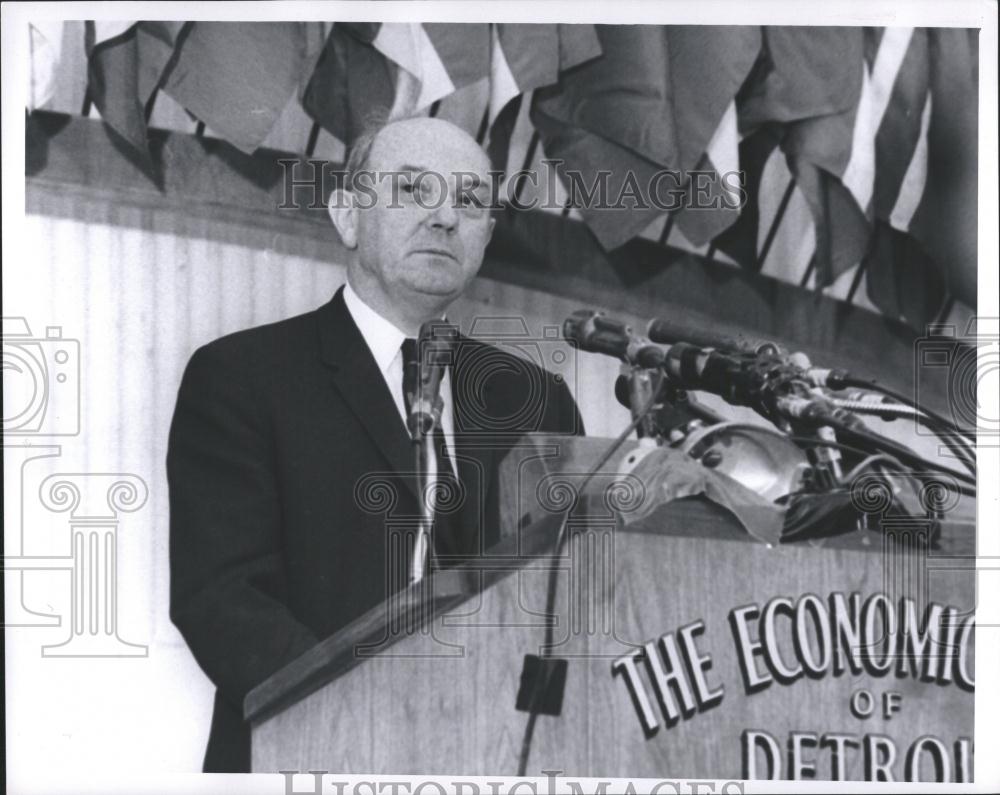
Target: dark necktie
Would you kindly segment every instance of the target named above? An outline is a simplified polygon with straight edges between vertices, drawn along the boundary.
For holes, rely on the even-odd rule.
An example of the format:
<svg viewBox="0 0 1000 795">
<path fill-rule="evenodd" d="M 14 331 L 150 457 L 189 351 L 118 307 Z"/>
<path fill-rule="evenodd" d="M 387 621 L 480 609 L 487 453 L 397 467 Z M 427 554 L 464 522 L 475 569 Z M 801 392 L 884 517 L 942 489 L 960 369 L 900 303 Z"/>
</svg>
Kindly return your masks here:
<svg viewBox="0 0 1000 795">
<path fill-rule="evenodd" d="M 431 438 L 437 466 L 436 480 L 438 487 L 436 491 L 439 497 L 433 520 L 432 538 L 434 551 L 439 556 L 460 554 L 461 528 L 457 509 L 461 492 L 440 422 L 435 425 Z M 416 368 L 411 365 L 418 359 L 416 339 L 408 338 L 403 341 L 401 348 L 403 363 L 403 394 L 407 417 L 411 407 L 410 396 L 416 391 Z"/>
</svg>

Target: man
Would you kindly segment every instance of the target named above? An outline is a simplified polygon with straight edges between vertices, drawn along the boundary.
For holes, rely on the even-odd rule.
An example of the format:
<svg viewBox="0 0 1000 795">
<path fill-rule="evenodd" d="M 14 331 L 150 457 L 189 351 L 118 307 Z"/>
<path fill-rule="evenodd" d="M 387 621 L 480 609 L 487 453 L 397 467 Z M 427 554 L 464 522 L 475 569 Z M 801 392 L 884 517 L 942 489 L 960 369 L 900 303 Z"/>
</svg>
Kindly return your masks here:
<svg viewBox="0 0 1000 795">
<path fill-rule="evenodd" d="M 330 215 L 346 247 L 356 252 L 348 267 L 348 283 L 321 309 L 285 321 L 229 335 L 197 350 L 185 371 L 171 429 L 167 461 L 170 498 L 171 617 L 217 690 L 205 772 L 248 772 L 250 761 L 249 727 L 242 720 L 242 700 L 251 688 L 403 586 L 383 512 L 376 512 L 364 491 L 372 477 L 390 479 L 397 514 L 417 514 L 412 445 L 404 423 L 403 344 L 426 321 L 440 318 L 478 272 L 495 223 L 488 207 L 492 190 L 485 152 L 459 128 L 440 120 L 421 118 L 393 122 L 358 142 L 348 163 L 351 189 L 331 198 Z M 505 446 L 525 431 L 581 433 L 579 414 L 565 384 L 531 364 L 485 344 L 462 338 L 442 386 L 444 444 L 436 460 L 442 477 L 451 472 L 466 494 L 445 535 L 435 528 L 435 551 L 443 556 L 475 555 L 499 540 L 497 467 Z"/>
</svg>

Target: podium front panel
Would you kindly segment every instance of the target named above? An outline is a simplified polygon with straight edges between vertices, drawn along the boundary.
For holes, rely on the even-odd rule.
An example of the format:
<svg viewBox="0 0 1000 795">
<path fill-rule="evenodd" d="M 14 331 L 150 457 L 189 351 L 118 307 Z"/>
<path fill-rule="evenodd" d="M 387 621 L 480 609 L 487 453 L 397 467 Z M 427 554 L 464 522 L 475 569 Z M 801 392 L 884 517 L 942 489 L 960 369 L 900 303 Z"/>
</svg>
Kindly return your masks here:
<svg viewBox="0 0 1000 795">
<path fill-rule="evenodd" d="M 484 587 L 460 603 L 426 620 L 385 627 L 381 637 L 350 650 L 353 661 L 317 690 L 254 720 L 253 769 L 393 774 L 517 775 L 529 715 L 525 708 L 532 657 L 559 659 L 563 687 L 535 718 L 525 772 L 557 771 L 578 776 L 970 781 L 973 753 L 975 571 L 970 556 L 933 542 L 919 523 L 844 536 L 826 543 L 767 546 L 751 540 L 724 511 L 686 499 L 664 507 L 631 528 L 609 516 L 571 519 L 561 555 L 525 554 L 511 571 L 483 576 Z M 557 588 L 553 613 L 547 616 L 546 597 L 553 568 Z"/>
</svg>

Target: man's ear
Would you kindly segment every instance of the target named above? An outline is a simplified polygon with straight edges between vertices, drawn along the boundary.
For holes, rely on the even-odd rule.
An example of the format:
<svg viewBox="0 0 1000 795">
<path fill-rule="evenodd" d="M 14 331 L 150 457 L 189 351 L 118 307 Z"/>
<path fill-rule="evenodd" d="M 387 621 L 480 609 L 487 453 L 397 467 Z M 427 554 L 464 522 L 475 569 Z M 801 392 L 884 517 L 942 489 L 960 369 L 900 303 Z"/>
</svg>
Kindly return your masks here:
<svg viewBox="0 0 1000 795">
<path fill-rule="evenodd" d="M 353 193 L 343 189 L 337 189 L 331 195 L 327 205 L 328 213 L 344 244 L 349 249 L 356 249 L 358 244 L 358 211 Z"/>
</svg>

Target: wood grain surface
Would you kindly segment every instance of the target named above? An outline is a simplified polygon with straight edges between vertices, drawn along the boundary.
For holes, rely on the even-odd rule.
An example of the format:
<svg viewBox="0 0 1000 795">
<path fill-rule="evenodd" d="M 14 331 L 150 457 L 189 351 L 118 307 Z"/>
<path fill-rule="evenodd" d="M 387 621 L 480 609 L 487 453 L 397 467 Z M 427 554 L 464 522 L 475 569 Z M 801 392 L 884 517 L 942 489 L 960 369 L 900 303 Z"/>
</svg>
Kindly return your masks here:
<svg viewBox="0 0 1000 795">
<path fill-rule="evenodd" d="M 954 748 L 961 738 L 972 739 L 974 693 L 959 686 L 949 657 L 949 681 L 923 681 L 893 664 L 887 675 L 827 671 L 747 693 L 731 616 L 735 609 L 785 597 L 793 605 L 810 593 L 827 606 L 833 594 L 856 595 L 860 603 L 880 593 L 898 608 L 902 598 L 912 599 L 920 615 L 930 603 L 970 612 L 974 607 L 974 572 L 959 565 L 964 556 L 919 544 L 889 546 L 884 533 L 858 532 L 838 537 L 839 545 L 765 545 L 754 541 L 725 513 L 688 499 L 668 505 L 632 526 L 594 504 L 570 514 L 562 555 L 547 554 L 559 527 L 546 520 L 506 539 L 506 551 L 521 554 L 497 559 L 498 571 L 480 574 L 483 588 L 475 587 L 477 572 L 448 572 L 430 592 L 460 594 L 455 603 L 427 613 L 424 625 L 399 634 L 373 657 L 359 654 L 357 631 L 330 638 L 314 661 L 334 653 L 354 660 L 304 697 L 282 698 L 291 683 L 281 681 L 258 707 L 253 740 L 253 769 L 392 774 L 516 775 L 529 715 L 516 707 L 525 655 L 551 656 L 568 660 L 561 714 L 537 716 L 526 771 L 535 776 L 554 769 L 573 776 L 744 777 L 743 731 L 765 731 L 776 740 L 781 768 L 776 777 L 791 777 L 792 733 L 803 732 L 802 758 L 815 764 L 815 779 L 836 778 L 832 748 L 821 743 L 824 734 L 852 734 L 859 746 L 848 744 L 842 763 L 847 779 L 866 778 L 865 743 L 893 743 L 895 761 L 874 750 L 899 781 L 907 776 L 907 752 L 920 737 L 938 738 L 948 752 L 948 777 L 958 777 Z M 624 676 L 613 673 L 613 661 L 669 634 L 683 658 L 682 629 L 695 623 L 695 656 L 710 657 L 702 672 L 709 690 L 723 690 L 716 703 L 684 711 L 676 722 L 667 722 L 644 661 L 637 664 L 658 728 L 645 731 Z M 787 666 L 798 660 L 791 617 L 780 612 L 774 623 L 777 651 Z M 850 701 L 862 689 L 872 694 L 873 713 L 859 718 Z M 937 775 L 931 753 L 924 747 L 915 773 L 926 780 Z M 553 612 L 546 613 L 547 585 L 553 568 L 557 587 Z M 369 617 L 365 632 L 376 632 L 391 617 L 385 612 Z M 806 629 L 813 657 L 822 656 L 815 629 Z M 695 691 L 690 664 L 683 673 L 690 693 Z M 757 620 L 748 623 L 754 639 L 762 633 Z M 546 649 L 546 623 L 551 622 L 552 648 Z M 968 527 L 949 531 L 949 536 L 971 533 Z M 899 709 L 885 713 L 887 694 L 889 699 Z M 679 704 L 680 690 L 667 689 Z"/>
</svg>

